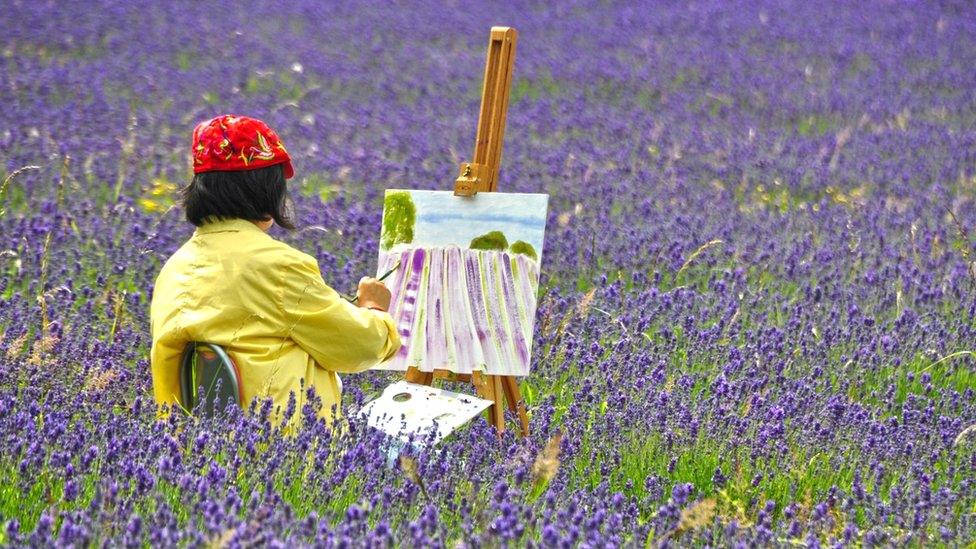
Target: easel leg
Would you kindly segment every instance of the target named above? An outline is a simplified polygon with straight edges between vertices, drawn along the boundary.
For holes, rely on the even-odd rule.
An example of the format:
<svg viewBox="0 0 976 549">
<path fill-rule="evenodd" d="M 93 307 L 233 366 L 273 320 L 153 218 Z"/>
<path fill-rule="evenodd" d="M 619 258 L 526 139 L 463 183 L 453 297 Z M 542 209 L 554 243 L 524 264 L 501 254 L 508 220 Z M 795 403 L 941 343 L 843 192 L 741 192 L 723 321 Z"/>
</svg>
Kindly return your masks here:
<svg viewBox="0 0 976 549">
<path fill-rule="evenodd" d="M 405 376 L 406 381 L 412 383 L 429 386 L 432 384 L 433 376 L 433 372 L 422 372 L 415 367 L 410 366 L 407 370 Z"/>
<path fill-rule="evenodd" d="M 517 380 L 511 376 L 506 376 L 501 379 L 509 409 L 513 411 L 517 416 L 521 427 L 521 432 L 523 436 L 528 436 L 529 432 L 529 425 L 526 407 L 521 395 Z"/>
<path fill-rule="evenodd" d="M 494 402 L 487 410 L 487 418 L 489 423 L 496 428 L 497 435 L 501 436 L 505 429 L 504 414 L 504 393 L 500 382 L 497 376 L 484 374 L 478 371 L 472 372 L 471 381 L 474 386 L 479 397 Z"/>
<path fill-rule="evenodd" d="M 502 436 L 505 430 L 505 392 L 503 388 L 503 384 L 500 376 L 493 375 L 488 377 L 493 387 L 493 398 L 494 404 L 488 409 L 491 416 L 491 422 L 496 428 L 499 437 Z"/>
</svg>

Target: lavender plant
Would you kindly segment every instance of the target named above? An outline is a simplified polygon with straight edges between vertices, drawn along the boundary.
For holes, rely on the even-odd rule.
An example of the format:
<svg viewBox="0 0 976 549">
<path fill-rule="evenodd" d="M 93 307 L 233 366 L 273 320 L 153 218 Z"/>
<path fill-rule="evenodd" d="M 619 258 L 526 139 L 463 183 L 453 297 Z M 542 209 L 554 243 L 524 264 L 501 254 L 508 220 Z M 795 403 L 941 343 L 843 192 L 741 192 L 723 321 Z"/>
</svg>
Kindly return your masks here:
<svg viewBox="0 0 976 549">
<path fill-rule="evenodd" d="M 432 545 L 436 546 L 709 545 L 953 546 L 976 540 L 976 88 L 976 14 L 970 3 L 772 2 L 614 3 L 579 1 L 551 5 L 324 3 L 299 0 L 286 3 L 228 3 L 211 10 L 176 2 L 6 3 L 0 29 L 0 543 L 10 546 L 87 545 Z M 508 23 L 520 31 L 500 189 L 551 194 L 530 377 L 521 384 L 531 415 L 531 437 L 497 436 L 482 419 L 433 451 L 411 451 L 389 469 L 383 438 L 353 418 L 364 401 L 398 376 L 379 371 L 345 378 L 345 429 L 331 432 L 315 419 L 314 402 L 284 412 L 308 418 L 300 432 L 282 437 L 266 404 L 213 419 L 181 415 L 157 419 L 149 385 L 147 308 L 158 267 L 192 232 L 173 203 L 175 190 L 187 180 L 189 131 L 198 119 L 235 111 L 266 119 L 286 140 L 299 176 L 289 184 L 302 231 L 274 235 L 317 257 L 327 281 L 342 291 L 374 268 L 384 188 L 448 189 L 475 129 L 487 28 Z"/>
</svg>

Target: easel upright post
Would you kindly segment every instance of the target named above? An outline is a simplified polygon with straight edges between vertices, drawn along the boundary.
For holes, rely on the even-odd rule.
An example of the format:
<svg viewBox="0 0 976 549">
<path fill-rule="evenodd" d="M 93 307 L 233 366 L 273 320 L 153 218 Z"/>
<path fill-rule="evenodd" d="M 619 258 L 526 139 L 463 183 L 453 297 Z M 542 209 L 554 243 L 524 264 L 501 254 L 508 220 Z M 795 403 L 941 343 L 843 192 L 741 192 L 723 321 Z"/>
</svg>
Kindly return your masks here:
<svg viewBox="0 0 976 549">
<path fill-rule="evenodd" d="M 460 165 L 460 174 L 455 183 L 454 194 L 458 196 L 473 196 L 479 192 L 496 192 L 501 158 L 517 36 L 517 30 L 509 27 L 492 27 L 488 47 L 481 104 L 473 160 Z M 521 435 L 527 436 L 529 432 L 528 414 L 516 378 L 508 375 L 494 375 L 476 371 L 471 374 L 457 374 L 442 370 L 423 372 L 412 366 L 406 372 L 406 381 L 430 385 L 434 379 L 444 379 L 471 383 L 480 397 L 494 402 L 488 410 L 489 421 L 501 435 L 506 429 L 504 412 L 507 408 L 518 416 Z"/>
<path fill-rule="evenodd" d="M 483 89 L 473 158 L 472 162 L 461 163 L 460 174 L 455 184 L 455 196 L 471 196 L 480 191 L 496 191 L 501 159 L 517 37 L 517 30 L 509 27 L 492 27 L 488 46 Z"/>
</svg>

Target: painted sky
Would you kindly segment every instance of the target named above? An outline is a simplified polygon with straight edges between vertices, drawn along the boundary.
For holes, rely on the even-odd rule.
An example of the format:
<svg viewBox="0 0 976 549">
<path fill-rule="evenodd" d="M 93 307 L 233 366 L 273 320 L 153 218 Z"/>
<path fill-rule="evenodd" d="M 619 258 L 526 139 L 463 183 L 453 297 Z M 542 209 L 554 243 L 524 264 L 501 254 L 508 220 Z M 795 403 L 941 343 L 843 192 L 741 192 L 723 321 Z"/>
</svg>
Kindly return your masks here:
<svg viewBox="0 0 976 549">
<path fill-rule="evenodd" d="M 546 194 L 506 193 L 479 193 L 473 197 L 457 197 L 450 191 L 407 190 L 411 195 L 417 210 L 413 246 L 441 246 L 456 245 L 466 248 L 472 239 L 493 230 L 502 230 L 510 244 L 519 239 L 532 245 L 541 259 L 543 247 L 548 198 Z"/>
</svg>

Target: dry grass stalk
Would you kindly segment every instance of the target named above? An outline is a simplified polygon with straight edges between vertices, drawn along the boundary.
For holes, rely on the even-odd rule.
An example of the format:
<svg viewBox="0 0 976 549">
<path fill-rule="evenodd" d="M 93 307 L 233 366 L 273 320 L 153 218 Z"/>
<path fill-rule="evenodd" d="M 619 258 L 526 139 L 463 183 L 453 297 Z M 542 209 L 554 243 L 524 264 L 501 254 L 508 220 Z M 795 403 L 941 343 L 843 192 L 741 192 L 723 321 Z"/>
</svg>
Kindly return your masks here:
<svg viewBox="0 0 976 549">
<path fill-rule="evenodd" d="M 585 317 L 591 307 L 596 291 L 596 287 L 585 294 L 581 299 L 575 310 L 571 309 L 563 316 L 556 329 L 556 337 L 560 338 L 568 326 L 574 314 L 574 312 L 581 318 Z"/>
<path fill-rule="evenodd" d="M 720 239 L 714 239 L 704 244 L 694 251 L 682 265 L 676 273 L 675 278 L 682 273 L 685 269 L 689 267 L 693 261 L 705 251 L 714 246 L 724 243 L 724 241 Z"/>
<path fill-rule="evenodd" d="M 714 519 L 716 515 L 717 504 L 715 498 L 708 498 L 694 503 L 682 510 L 678 525 L 662 534 L 656 541 L 655 546 L 662 547 L 668 539 L 677 537 L 685 532 L 709 525 Z"/>
<path fill-rule="evenodd" d="M 70 177 L 70 172 L 69 168 L 70 162 L 70 156 L 65 155 L 62 159 L 62 163 L 59 180 L 56 189 L 56 203 L 58 210 L 62 209 L 64 203 L 65 185 L 66 180 Z"/>
<path fill-rule="evenodd" d="M 416 462 L 413 458 L 403 455 L 399 459 L 401 468 L 408 479 L 418 485 L 421 483 Z"/>
<path fill-rule="evenodd" d="M 17 176 L 27 171 L 40 169 L 40 166 L 34 165 L 26 165 L 12 172 L 5 178 L 0 186 L 0 199 L 2 199 L 5 195 L 6 190 L 11 180 Z M 0 209 L 0 214 L 6 213 L 4 209 Z"/>
<path fill-rule="evenodd" d="M 841 152 L 843 148 L 848 142 L 853 133 L 853 127 L 847 126 L 837 133 L 835 141 L 835 146 L 828 165 L 828 170 L 831 172 L 835 172 L 838 165 Z"/>
<path fill-rule="evenodd" d="M 746 417 L 750 413 L 752 400 L 748 399 L 744 404 L 740 413 L 740 417 Z"/>
<path fill-rule="evenodd" d="M 53 349 L 60 339 L 52 334 L 45 334 L 39 339 L 33 347 L 33 350 L 29 359 L 28 363 L 35 366 L 40 366 L 43 362 L 45 357 L 50 354 Z"/>
<path fill-rule="evenodd" d="M 116 293 L 113 297 L 114 301 L 114 308 L 113 322 L 110 331 L 108 341 L 113 342 L 117 331 L 120 326 L 124 316 L 125 308 L 125 300 L 127 296 L 127 290 L 123 290 L 120 294 Z"/>
<path fill-rule="evenodd" d="M 121 141 L 121 148 L 118 173 L 117 179 L 114 191 L 114 200 L 117 201 L 124 186 L 125 180 L 128 175 L 128 171 L 129 161 L 135 153 L 137 140 L 136 133 L 138 124 L 136 116 L 133 112 L 129 118 L 129 122 L 127 126 L 127 137 Z"/>
<path fill-rule="evenodd" d="M 560 338 L 565 331 L 572 317 L 574 312 L 573 310 L 569 310 L 563 317 L 556 329 L 556 339 Z"/>
<path fill-rule="evenodd" d="M 969 426 L 959 433 L 955 439 L 954 438 L 953 447 L 956 447 L 960 445 L 970 433 L 976 434 L 976 424 L 974 424 Z"/>
<path fill-rule="evenodd" d="M 206 546 L 210 549 L 222 549 L 230 546 L 235 534 L 235 529 L 231 528 L 224 531 L 218 535 L 213 536 L 208 542 Z"/>
<path fill-rule="evenodd" d="M 431 501 L 431 499 L 424 484 L 415 459 L 405 455 L 401 455 L 399 461 L 401 468 L 408 479 L 419 487 L 426 500 Z"/>
<path fill-rule="evenodd" d="M 963 350 L 961 351 L 953 352 L 933 362 L 924 368 L 919 371 L 919 373 L 923 373 L 944 362 L 957 357 L 962 356 L 976 356 L 976 352 L 968 350 Z"/>
<path fill-rule="evenodd" d="M 7 359 L 12 360 L 18 357 L 23 351 L 23 349 L 28 337 L 27 332 L 12 341 L 11 342 L 7 349 L 6 354 Z"/>
<path fill-rule="evenodd" d="M 561 432 L 557 432 L 553 437 L 551 437 L 545 446 L 535 459 L 532 469 L 532 475 L 536 485 L 544 485 L 549 483 L 557 474 L 560 462 L 559 458 L 561 441 L 563 436 Z"/>
<path fill-rule="evenodd" d="M 587 313 L 593 302 L 597 288 L 593 288 L 583 296 L 577 308 L 578 313 L 581 318 L 585 317 Z"/>
<path fill-rule="evenodd" d="M 49 252 L 52 233 L 48 232 L 45 238 L 43 247 L 41 260 L 39 282 L 39 292 L 36 298 L 40 306 L 41 312 L 41 322 L 42 338 L 47 337 L 47 330 L 50 324 L 47 305 L 45 297 L 45 289 L 47 278 L 47 271 L 49 260 Z"/>
<path fill-rule="evenodd" d="M 741 300 L 739 305 L 736 309 L 728 322 L 723 328 L 721 333 L 723 337 L 728 333 L 730 329 L 735 323 L 738 319 L 740 315 L 741 311 Z"/>
<path fill-rule="evenodd" d="M 716 502 L 714 498 L 709 498 L 697 502 L 682 510 L 677 529 L 679 533 L 708 525 L 713 519 L 716 513 Z"/>
<path fill-rule="evenodd" d="M 102 371 L 93 372 L 87 376 L 83 388 L 83 392 L 101 392 L 108 388 L 108 386 L 119 377 L 118 371 L 114 370 L 100 370 Z"/>
<path fill-rule="evenodd" d="M 960 248 L 961 255 L 965 260 L 969 260 L 969 251 L 968 246 L 970 239 L 968 232 L 964 226 L 959 221 L 952 209 L 945 207 L 946 210 L 957 232 L 959 239 L 963 241 L 963 244 Z"/>
</svg>

